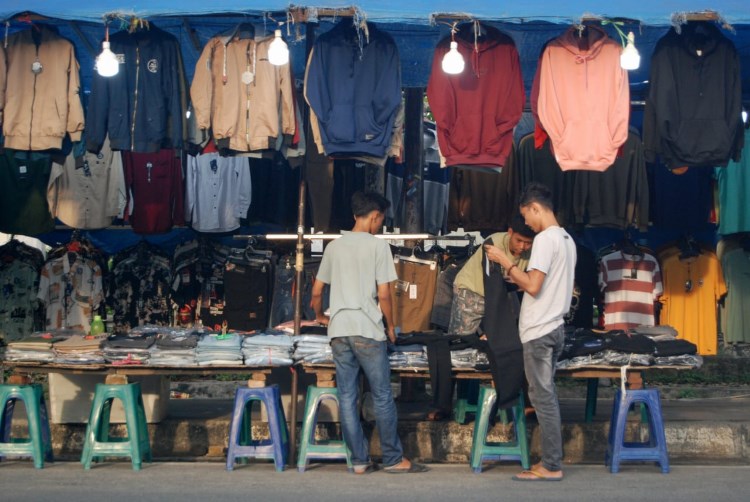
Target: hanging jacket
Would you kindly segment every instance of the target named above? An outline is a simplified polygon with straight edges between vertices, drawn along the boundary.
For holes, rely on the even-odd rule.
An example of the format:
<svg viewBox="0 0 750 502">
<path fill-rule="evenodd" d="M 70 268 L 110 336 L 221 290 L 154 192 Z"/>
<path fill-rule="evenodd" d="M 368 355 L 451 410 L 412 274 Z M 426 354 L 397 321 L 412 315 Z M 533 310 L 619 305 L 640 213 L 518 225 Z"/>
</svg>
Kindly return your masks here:
<svg viewBox="0 0 750 502">
<path fill-rule="evenodd" d="M 485 33 L 474 40 L 473 23 L 462 26 L 456 37 L 459 53 L 464 57 L 465 69 L 460 75 L 449 75 L 442 70 L 441 63 L 450 46 L 450 36 L 443 39 L 435 49 L 427 93 L 430 106 L 438 128 L 438 139 L 442 155 L 446 158 L 446 165 L 505 166 L 513 141 L 513 129 L 521 118 L 525 99 L 525 94 L 517 49 L 512 39 L 491 26 L 481 26 Z"/>
<path fill-rule="evenodd" d="M 149 29 L 129 33 L 125 29 L 110 36 L 111 49 L 120 61 L 119 72 L 113 77 L 103 77 L 94 72 L 91 93 L 87 114 L 87 150 L 99 152 L 108 134 L 112 149 L 146 153 L 154 153 L 163 148 L 181 148 L 186 134 L 186 88 L 184 70 L 178 43 L 175 37 L 151 24 Z"/>
<path fill-rule="evenodd" d="M 394 122 L 401 102 L 401 71 L 398 51 L 392 37 L 368 22 L 365 29 L 354 29 L 351 19 L 345 19 L 317 39 L 307 67 L 305 79 L 305 97 L 318 119 L 323 146 L 327 155 L 354 153 L 384 158 L 391 143 Z"/>
<path fill-rule="evenodd" d="M 730 158 L 738 162 L 743 145 L 742 122 L 742 92 L 739 56 L 732 42 L 720 32 L 719 28 L 709 23 L 689 23 L 682 26 L 680 35 L 672 28 L 657 44 L 651 60 L 650 86 L 644 116 L 644 141 L 647 161 L 654 162 L 658 154 L 670 169 L 685 166 L 726 166 Z"/>
<path fill-rule="evenodd" d="M 291 137 L 295 134 L 295 124 L 293 90 L 293 81 L 289 64 L 277 67 L 268 61 L 268 49 L 274 37 L 258 41 L 251 39 L 234 39 L 217 36 L 208 41 L 196 65 L 195 72 L 190 89 L 190 94 L 199 129 L 211 129 L 215 140 L 233 150 L 248 151 L 273 148 L 277 137 L 284 135 Z"/>
<path fill-rule="evenodd" d="M 628 76 L 626 71 L 620 67 L 621 45 L 613 40 L 599 27 L 589 26 L 581 37 L 576 27 L 571 27 L 562 35 L 548 44 L 540 60 L 539 98 L 537 108 L 541 124 L 550 137 L 556 159 L 563 170 L 583 170 L 604 171 L 614 162 L 618 148 L 627 140 L 630 104 Z"/>
<path fill-rule="evenodd" d="M 0 51 L 0 121 L 5 139 L 5 147 L 20 150 L 35 150 L 60 149 L 66 133 L 70 135 L 71 141 L 79 141 L 84 127 L 84 115 L 79 94 L 80 86 L 79 68 L 73 45 L 51 28 L 43 25 L 36 24 L 31 28 L 8 36 L 6 51 Z M 37 63 L 42 69 L 35 74 L 31 67 Z"/>
</svg>

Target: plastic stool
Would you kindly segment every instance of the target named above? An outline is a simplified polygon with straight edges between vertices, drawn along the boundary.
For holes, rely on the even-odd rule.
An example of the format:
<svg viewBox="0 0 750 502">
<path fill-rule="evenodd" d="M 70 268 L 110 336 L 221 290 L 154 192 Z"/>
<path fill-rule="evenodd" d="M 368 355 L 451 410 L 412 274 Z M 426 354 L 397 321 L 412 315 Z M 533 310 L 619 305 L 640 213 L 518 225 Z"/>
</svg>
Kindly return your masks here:
<svg viewBox="0 0 750 502">
<path fill-rule="evenodd" d="M 454 405 L 454 413 L 455 421 L 460 424 L 465 424 L 467 420 L 466 415 L 469 413 L 476 413 L 477 409 L 477 403 L 480 385 L 480 380 L 457 380 L 457 394 L 456 401 Z"/>
<path fill-rule="evenodd" d="M 338 392 L 336 387 L 323 387 L 309 386 L 307 392 L 304 419 L 300 439 L 300 447 L 297 466 L 299 472 L 304 472 L 310 459 L 345 459 L 349 470 L 352 470 L 351 454 L 343 440 L 328 440 L 315 442 L 315 433 L 317 422 L 317 413 L 321 402 L 326 399 L 334 399 L 338 406 Z"/>
<path fill-rule="evenodd" d="M 529 450 L 524 409 L 523 392 L 519 396 L 519 402 L 512 408 L 514 420 L 513 421 L 515 440 L 511 442 L 499 443 L 491 443 L 486 441 L 491 412 L 496 396 L 496 392 L 494 388 L 484 386 L 480 388 L 477 415 L 475 422 L 470 460 L 471 469 L 476 473 L 481 473 L 483 460 L 519 460 L 524 469 L 530 469 Z"/>
<path fill-rule="evenodd" d="M 151 462 L 152 458 L 140 383 L 130 383 L 113 385 L 105 384 L 97 384 L 87 427 L 81 462 L 86 470 L 90 469 L 92 460 L 97 460 L 105 456 L 125 456 L 131 458 L 133 470 L 140 471 L 142 461 Z M 112 403 L 115 398 L 120 399 L 124 407 L 128 438 L 109 438 L 110 415 Z"/>
<path fill-rule="evenodd" d="M 230 428 L 226 465 L 227 471 L 233 471 L 235 459 L 239 457 L 250 457 L 274 460 L 276 471 L 280 472 L 284 470 L 287 460 L 289 444 L 289 436 L 278 385 L 274 385 L 257 388 L 238 388 L 235 396 L 233 416 Z M 267 410 L 270 439 L 266 440 L 251 440 L 251 405 L 253 401 L 261 401 Z"/>
<path fill-rule="evenodd" d="M 623 399 L 622 391 L 618 390 L 615 396 L 608 439 L 608 446 L 605 458 L 605 466 L 609 467 L 612 473 L 618 473 L 621 461 L 653 461 L 659 464 L 663 473 L 669 473 L 669 462 L 660 403 L 660 397 L 658 389 L 645 389 L 641 390 L 629 390 Z M 624 438 L 628 412 L 631 406 L 638 403 L 642 404 L 642 408 L 648 416 L 649 442 L 625 442 Z"/>
<path fill-rule="evenodd" d="M 33 458 L 35 468 L 40 469 L 44 467 L 44 461 L 53 462 L 50 429 L 47 410 L 41 384 L 29 384 L 19 385 L 7 384 L 0 386 L 0 409 L 2 413 L 0 417 L 0 457 L 15 456 L 29 456 Z M 11 438 L 12 420 L 17 399 L 23 401 L 25 406 L 28 426 L 28 441 L 22 441 Z"/>
</svg>

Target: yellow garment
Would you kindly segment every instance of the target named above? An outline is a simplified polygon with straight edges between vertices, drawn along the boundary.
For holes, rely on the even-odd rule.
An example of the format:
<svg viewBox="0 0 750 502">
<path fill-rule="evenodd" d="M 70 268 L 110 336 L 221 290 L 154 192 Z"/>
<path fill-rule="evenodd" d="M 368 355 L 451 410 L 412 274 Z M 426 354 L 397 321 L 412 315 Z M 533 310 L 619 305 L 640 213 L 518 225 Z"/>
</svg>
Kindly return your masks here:
<svg viewBox="0 0 750 502">
<path fill-rule="evenodd" d="M 484 297 L 483 267 L 482 266 L 484 251 L 482 246 L 479 248 L 464 265 L 460 272 L 458 273 L 454 282 L 454 287 L 468 289 Z M 524 253 L 519 257 L 512 256 L 509 247 L 510 235 L 505 232 L 499 232 L 490 236 L 494 245 L 500 248 L 510 257 L 520 270 L 525 271 L 528 265 L 529 253 Z"/>
<path fill-rule="evenodd" d="M 700 355 L 715 355 L 717 351 L 717 302 L 727 291 L 719 260 L 713 252 L 704 251 L 696 257 L 680 260 L 680 253 L 678 249 L 669 249 L 661 254 L 664 291 L 660 301 L 663 305 L 660 318 L 660 324 L 673 326 L 682 338 L 696 344 Z"/>
</svg>

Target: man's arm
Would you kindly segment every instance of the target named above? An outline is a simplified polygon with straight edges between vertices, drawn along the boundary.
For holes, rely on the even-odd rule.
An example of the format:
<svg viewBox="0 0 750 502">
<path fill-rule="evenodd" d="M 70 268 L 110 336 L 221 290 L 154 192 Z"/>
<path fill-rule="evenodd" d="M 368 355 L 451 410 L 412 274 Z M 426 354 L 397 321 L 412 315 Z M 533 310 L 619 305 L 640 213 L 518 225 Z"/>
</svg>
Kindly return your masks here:
<svg viewBox="0 0 750 502">
<path fill-rule="evenodd" d="M 311 304 L 316 316 L 316 321 L 322 324 L 327 326 L 330 319 L 324 315 L 322 307 L 322 300 L 325 283 L 317 279 L 316 279 L 313 285 L 312 292 Z"/>
<path fill-rule="evenodd" d="M 527 272 L 520 270 L 517 266 L 513 265 L 509 268 L 506 268 L 508 275 L 518 287 L 535 298 L 540 291 L 546 275 L 546 274 L 536 269 L 533 269 Z"/>
<path fill-rule="evenodd" d="M 377 290 L 379 305 L 385 319 L 387 336 L 392 343 L 396 343 L 395 326 L 393 320 L 390 286 L 391 283 L 384 283 L 377 286 Z"/>
</svg>

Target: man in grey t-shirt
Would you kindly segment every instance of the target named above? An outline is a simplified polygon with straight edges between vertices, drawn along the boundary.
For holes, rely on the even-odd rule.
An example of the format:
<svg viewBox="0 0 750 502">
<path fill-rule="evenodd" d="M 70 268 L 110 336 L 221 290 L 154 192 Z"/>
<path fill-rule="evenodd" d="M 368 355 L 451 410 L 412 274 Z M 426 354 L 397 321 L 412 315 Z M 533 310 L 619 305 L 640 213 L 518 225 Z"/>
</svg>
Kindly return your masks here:
<svg viewBox="0 0 750 502">
<path fill-rule="evenodd" d="M 391 304 L 390 285 L 397 277 L 389 246 L 384 240 L 374 237 L 382 227 L 384 216 L 390 202 L 378 194 L 357 192 L 352 196 L 352 206 L 355 222 L 353 229 L 329 244 L 324 253 L 312 291 L 312 304 L 319 322 L 328 326 L 335 366 L 340 408 L 340 417 L 344 439 L 351 452 L 354 473 L 363 474 L 375 469 L 369 455 L 368 442 L 364 435 L 357 405 L 359 394 L 358 377 L 360 369 L 364 372 L 371 389 L 383 457 L 384 471 L 390 473 L 425 472 L 427 468 L 404 457 L 402 445 L 397 433 L 397 412 L 390 385 L 390 368 L 386 344 L 386 333 L 392 343 L 396 340 Z M 330 318 L 324 315 L 322 309 L 322 296 L 325 283 L 330 285 Z"/>
</svg>

